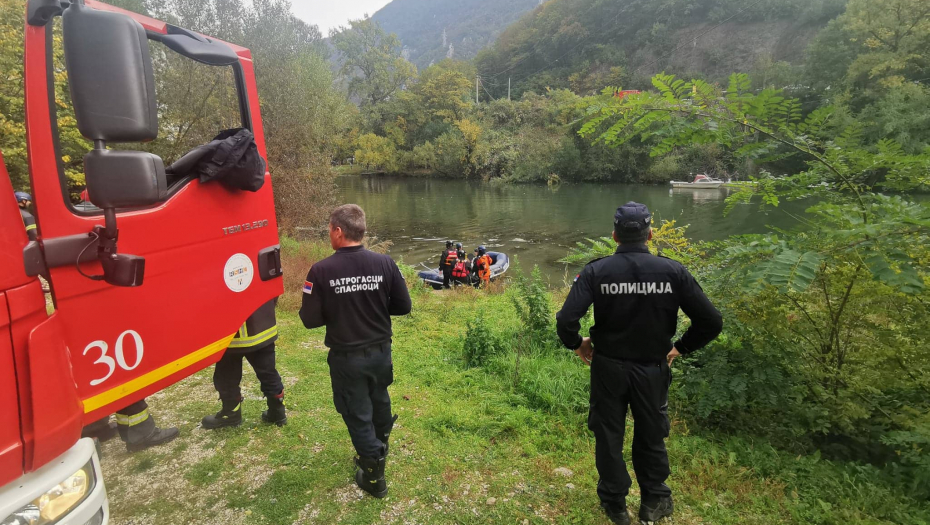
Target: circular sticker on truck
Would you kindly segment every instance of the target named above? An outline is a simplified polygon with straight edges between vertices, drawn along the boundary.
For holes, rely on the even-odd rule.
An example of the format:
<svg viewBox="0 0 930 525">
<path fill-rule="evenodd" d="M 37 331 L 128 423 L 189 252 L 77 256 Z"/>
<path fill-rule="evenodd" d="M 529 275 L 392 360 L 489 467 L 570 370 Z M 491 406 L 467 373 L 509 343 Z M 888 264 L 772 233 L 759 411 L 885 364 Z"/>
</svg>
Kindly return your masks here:
<svg viewBox="0 0 930 525">
<path fill-rule="evenodd" d="M 234 292 L 241 292 L 247 289 L 253 280 L 254 268 L 250 259 L 246 254 L 238 253 L 230 257 L 226 263 L 224 269 L 224 279 L 228 288 Z"/>
</svg>

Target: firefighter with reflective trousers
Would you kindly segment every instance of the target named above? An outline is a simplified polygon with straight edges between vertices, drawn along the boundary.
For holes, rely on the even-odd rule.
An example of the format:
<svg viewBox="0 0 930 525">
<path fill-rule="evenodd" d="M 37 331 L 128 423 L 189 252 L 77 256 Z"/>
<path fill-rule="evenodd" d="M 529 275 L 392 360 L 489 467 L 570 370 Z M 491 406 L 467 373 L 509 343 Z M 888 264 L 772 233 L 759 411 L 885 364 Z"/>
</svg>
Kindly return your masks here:
<svg viewBox="0 0 930 525">
<path fill-rule="evenodd" d="M 668 391 L 672 378 L 670 367 L 675 357 L 698 350 L 714 339 L 722 330 L 722 318 L 691 274 L 678 262 L 650 254 L 646 244 L 652 237 L 650 212 L 645 205 L 631 202 L 619 208 L 615 214 L 613 238 L 619 245 L 614 255 L 588 263 L 577 277 L 557 319 L 557 330 L 561 341 L 591 367 L 590 408 L 588 424 L 596 439 L 596 465 L 599 476 L 597 491 L 603 509 L 614 524 L 630 524 L 625 501 L 632 483 L 622 456 L 626 414 L 629 406 L 634 420 L 632 462 L 641 493 L 640 520 L 651 522 L 672 514 L 673 506 L 670 489 L 665 483 L 670 471 L 665 442 L 670 430 L 668 415 Z M 580 320 L 594 303 L 594 324 L 587 339 L 580 335 Z M 671 342 L 676 333 L 679 307 L 691 319 L 691 325 L 680 339 Z"/>
<path fill-rule="evenodd" d="M 263 411 L 261 417 L 262 421 L 280 426 L 285 425 L 287 421 L 282 380 L 275 366 L 275 342 L 278 336 L 275 313 L 276 299 L 266 303 L 250 316 L 235 335 L 224 355 L 215 366 L 213 380 L 222 404 L 221 410 L 214 415 L 208 415 L 201 420 L 204 429 L 213 429 L 240 425 L 242 421 L 242 396 L 240 386 L 242 375 L 242 359 L 246 359 L 254 370 L 267 403 L 267 410 Z"/>
</svg>

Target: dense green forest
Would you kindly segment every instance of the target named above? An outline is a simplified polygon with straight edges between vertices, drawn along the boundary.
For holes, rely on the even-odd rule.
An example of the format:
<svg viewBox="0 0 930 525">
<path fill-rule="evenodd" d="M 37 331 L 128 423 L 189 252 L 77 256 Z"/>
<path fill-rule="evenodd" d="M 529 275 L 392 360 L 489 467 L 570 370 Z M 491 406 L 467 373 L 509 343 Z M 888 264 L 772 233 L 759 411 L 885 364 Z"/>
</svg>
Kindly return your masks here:
<svg viewBox="0 0 930 525">
<path fill-rule="evenodd" d="M 596 181 L 663 182 L 702 171 L 742 180 L 763 170 L 789 174 L 801 168 L 790 160 L 765 164 L 738 158 L 716 144 L 681 144 L 660 156 L 650 156 L 652 144 L 643 139 L 628 141 L 618 148 L 607 148 L 578 137 L 582 119 L 606 85 L 624 89 L 652 89 L 651 76 L 661 71 L 723 84 L 731 72 L 747 72 L 755 90 L 774 88 L 800 100 L 802 113 L 830 104 L 839 108 L 834 120 L 861 123 L 865 142 L 876 145 L 880 139 L 896 140 L 910 153 L 921 151 L 930 142 L 930 120 L 927 109 L 930 54 L 925 3 L 914 0 L 796 2 L 770 0 L 748 4 L 727 1 L 609 2 L 590 0 L 553 0 L 542 5 L 505 31 L 493 46 L 468 63 L 445 60 L 406 78 L 402 92 L 380 104 L 363 103 L 355 146 L 340 152 L 340 160 L 355 156 L 358 163 L 373 171 L 426 173 L 449 177 L 470 177 L 511 181 Z M 401 56 L 401 42 L 379 49 L 383 71 L 391 71 Z M 374 24 L 366 24 L 370 40 L 391 38 Z M 366 75 L 354 71 L 353 82 L 367 83 Z M 352 38 L 349 32 L 334 36 L 334 43 Z"/>
</svg>

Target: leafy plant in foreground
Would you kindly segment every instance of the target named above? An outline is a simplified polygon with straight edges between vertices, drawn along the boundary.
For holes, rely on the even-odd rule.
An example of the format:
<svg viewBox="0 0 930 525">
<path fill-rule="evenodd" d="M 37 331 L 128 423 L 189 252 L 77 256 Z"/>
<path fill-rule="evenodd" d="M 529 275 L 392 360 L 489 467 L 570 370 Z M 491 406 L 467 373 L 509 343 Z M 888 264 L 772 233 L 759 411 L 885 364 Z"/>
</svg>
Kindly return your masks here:
<svg viewBox="0 0 930 525">
<path fill-rule="evenodd" d="M 504 346 L 501 340 L 491 329 L 486 320 L 483 316 L 479 315 L 473 319 L 468 321 L 466 327 L 466 331 L 463 342 L 463 355 L 467 366 L 471 367 L 484 366 L 487 362 L 488 358 L 501 352 Z"/>
<path fill-rule="evenodd" d="M 529 278 L 520 273 L 514 282 L 516 293 L 511 296 L 513 305 L 516 309 L 522 324 L 522 335 L 531 343 L 544 344 L 554 342 L 554 317 L 548 291 L 544 283 L 538 266 L 535 266 Z"/>
</svg>

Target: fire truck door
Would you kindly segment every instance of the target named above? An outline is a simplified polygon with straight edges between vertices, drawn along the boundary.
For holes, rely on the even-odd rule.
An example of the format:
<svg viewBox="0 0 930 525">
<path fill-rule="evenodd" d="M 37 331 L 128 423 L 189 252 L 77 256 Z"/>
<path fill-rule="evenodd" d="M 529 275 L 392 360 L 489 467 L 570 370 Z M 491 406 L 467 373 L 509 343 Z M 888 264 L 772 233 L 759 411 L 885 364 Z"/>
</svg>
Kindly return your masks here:
<svg viewBox="0 0 930 525">
<path fill-rule="evenodd" d="M 184 180 L 159 188 L 163 181 L 153 181 L 153 192 L 135 186 L 142 179 L 128 167 L 123 178 L 111 178 L 105 191 L 124 183 L 132 193 L 158 196 L 131 209 L 117 208 L 118 252 L 144 258 L 144 277 L 140 286 L 117 286 L 95 279 L 103 273 L 91 231 L 107 223 L 103 211 L 91 205 L 80 208 L 72 204 L 61 163 L 53 105 L 56 69 L 51 51 L 53 24 L 27 26 L 25 54 L 26 111 L 30 167 L 43 259 L 48 268 L 53 297 L 71 356 L 73 371 L 87 422 L 94 421 L 167 386 L 218 360 L 237 329 L 259 306 L 283 293 L 276 247 L 279 243 L 269 173 L 257 193 L 230 189 L 219 183 Z M 166 24 L 88 1 L 86 6 L 74 2 L 63 14 L 64 42 L 72 98 L 81 134 L 95 140 L 94 151 L 122 141 L 122 150 L 135 148 L 135 142 L 166 133 L 157 124 L 148 38 L 172 32 Z M 211 41 L 220 46 L 209 56 L 232 57 L 235 82 L 244 127 L 252 129 L 261 155 L 266 159 L 250 52 L 246 49 Z M 92 198 L 95 192 L 89 172 L 88 184 Z M 152 177 L 163 177 L 156 165 Z"/>
</svg>

